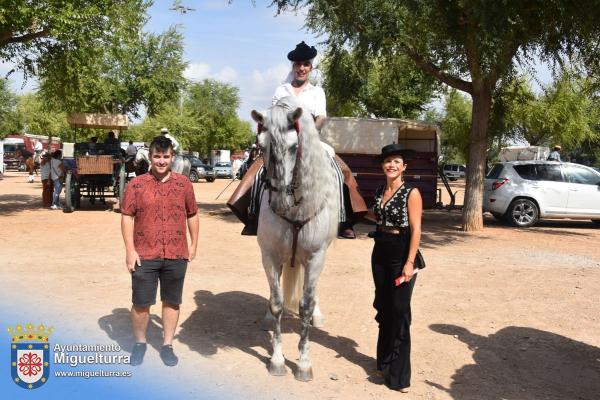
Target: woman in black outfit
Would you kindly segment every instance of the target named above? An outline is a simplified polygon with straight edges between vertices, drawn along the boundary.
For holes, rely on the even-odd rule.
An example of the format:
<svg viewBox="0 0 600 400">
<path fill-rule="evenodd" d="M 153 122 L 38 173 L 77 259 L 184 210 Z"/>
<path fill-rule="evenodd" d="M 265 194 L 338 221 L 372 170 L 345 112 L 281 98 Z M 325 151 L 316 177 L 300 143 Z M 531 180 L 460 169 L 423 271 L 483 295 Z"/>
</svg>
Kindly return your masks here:
<svg viewBox="0 0 600 400">
<path fill-rule="evenodd" d="M 374 215 L 378 230 L 374 234 L 375 243 L 372 255 L 372 270 L 375 287 L 374 308 L 378 311 L 375 318 L 379 325 L 379 333 L 377 345 L 377 373 L 384 377 L 387 385 L 392 389 L 407 392 L 410 385 L 411 370 L 410 361 L 410 333 L 411 313 L 410 302 L 416 278 L 414 274 L 416 257 L 421 235 L 422 198 L 418 190 L 404 183 L 403 174 L 407 166 L 407 159 L 412 151 L 403 149 L 397 143 L 383 147 L 381 154 L 374 159 L 380 163 L 387 182 L 378 189 L 375 196 Z M 395 279 L 402 276 L 406 280 L 396 287 Z"/>
</svg>

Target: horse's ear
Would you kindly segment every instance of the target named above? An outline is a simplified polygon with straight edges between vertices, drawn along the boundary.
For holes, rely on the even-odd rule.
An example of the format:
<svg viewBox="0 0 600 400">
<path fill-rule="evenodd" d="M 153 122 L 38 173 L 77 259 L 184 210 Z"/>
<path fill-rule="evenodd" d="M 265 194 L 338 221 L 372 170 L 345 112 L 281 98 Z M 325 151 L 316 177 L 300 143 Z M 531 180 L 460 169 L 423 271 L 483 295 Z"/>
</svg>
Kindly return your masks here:
<svg viewBox="0 0 600 400">
<path fill-rule="evenodd" d="M 254 121 L 262 125 L 264 124 L 264 119 L 263 115 L 256 111 L 257 110 L 252 110 L 251 115 Z"/>
<path fill-rule="evenodd" d="M 303 111 L 302 108 L 299 107 L 295 109 L 291 115 L 291 119 L 294 123 L 298 121 L 302 115 Z"/>
</svg>

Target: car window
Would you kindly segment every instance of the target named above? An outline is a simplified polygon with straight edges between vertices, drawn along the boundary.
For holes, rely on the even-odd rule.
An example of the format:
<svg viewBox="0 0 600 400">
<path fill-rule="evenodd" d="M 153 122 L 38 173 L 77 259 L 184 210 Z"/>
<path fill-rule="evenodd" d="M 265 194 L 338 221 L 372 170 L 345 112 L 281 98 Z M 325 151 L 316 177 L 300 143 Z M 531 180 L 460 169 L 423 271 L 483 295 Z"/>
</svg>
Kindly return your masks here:
<svg viewBox="0 0 600 400">
<path fill-rule="evenodd" d="M 536 164 L 525 164 L 523 165 L 514 165 L 513 167 L 514 169 L 518 174 L 521 178 L 529 180 L 538 180 L 539 178 L 537 173 Z"/>
<path fill-rule="evenodd" d="M 488 173 L 486 177 L 486 179 L 497 179 L 500 175 L 503 169 L 503 165 L 501 164 L 495 164 L 492 168 Z"/>
<path fill-rule="evenodd" d="M 466 167 L 461 165 L 459 168 L 461 172 L 466 172 Z"/>
<path fill-rule="evenodd" d="M 572 165 L 565 165 L 565 171 L 569 182 L 574 183 L 583 184 L 596 185 L 600 184 L 600 174 L 596 174 L 591 170 L 583 167 Z"/>
<path fill-rule="evenodd" d="M 452 170 L 452 166 L 450 165 L 445 165 L 443 169 L 445 170 L 443 171 L 450 171 Z"/>
<path fill-rule="evenodd" d="M 216 167 L 230 167 L 230 163 L 220 162 L 215 164 Z"/>
<path fill-rule="evenodd" d="M 538 180 L 549 181 L 564 182 L 561 170 L 560 165 L 556 164 L 536 164 L 538 176 Z"/>
</svg>

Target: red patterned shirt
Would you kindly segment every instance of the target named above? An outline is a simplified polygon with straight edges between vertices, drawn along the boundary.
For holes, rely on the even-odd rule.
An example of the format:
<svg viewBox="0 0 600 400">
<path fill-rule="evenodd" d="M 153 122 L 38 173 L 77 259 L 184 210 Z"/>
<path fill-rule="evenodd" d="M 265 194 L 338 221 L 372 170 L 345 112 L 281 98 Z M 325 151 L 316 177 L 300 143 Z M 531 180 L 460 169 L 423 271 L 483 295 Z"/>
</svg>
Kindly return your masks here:
<svg viewBox="0 0 600 400">
<path fill-rule="evenodd" d="M 141 259 L 185 259 L 189 258 L 186 230 L 187 219 L 195 215 L 198 211 L 192 185 L 188 178 L 180 174 L 172 172 L 166 182 L 159 181 L 151 172 L 137 177 L 128 183 L 125 193 L 124 203 L 120 210 L 122 214 L 134 217 L 134 246 Z"/>
</svg>

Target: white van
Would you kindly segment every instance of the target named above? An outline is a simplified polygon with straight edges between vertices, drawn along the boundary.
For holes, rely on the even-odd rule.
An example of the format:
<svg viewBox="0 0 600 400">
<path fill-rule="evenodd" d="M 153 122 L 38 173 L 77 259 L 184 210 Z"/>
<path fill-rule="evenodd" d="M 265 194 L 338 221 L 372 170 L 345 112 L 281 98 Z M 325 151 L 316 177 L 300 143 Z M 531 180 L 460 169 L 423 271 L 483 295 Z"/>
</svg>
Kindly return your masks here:
<svg viewBox="0 0 600 400">
<path fill-rule="evenodd" d="M 466 172 L 466 166 L 461 164 L 446 164 L 443 168 L 444 175 L 449 179 L 452 180 L 456 180 L 460 178 L 465 178 Z"/>
</svg>

